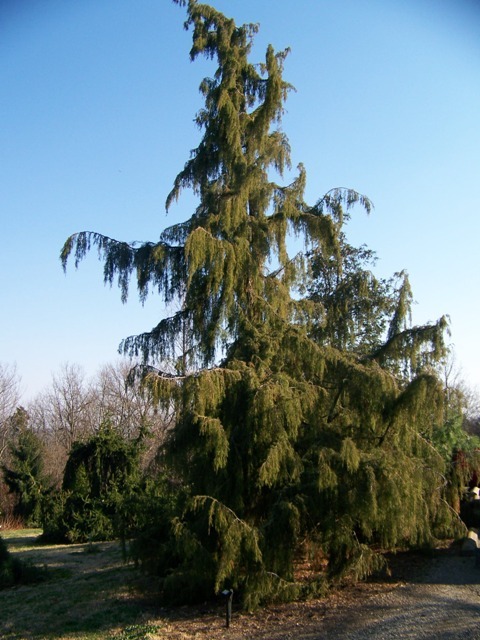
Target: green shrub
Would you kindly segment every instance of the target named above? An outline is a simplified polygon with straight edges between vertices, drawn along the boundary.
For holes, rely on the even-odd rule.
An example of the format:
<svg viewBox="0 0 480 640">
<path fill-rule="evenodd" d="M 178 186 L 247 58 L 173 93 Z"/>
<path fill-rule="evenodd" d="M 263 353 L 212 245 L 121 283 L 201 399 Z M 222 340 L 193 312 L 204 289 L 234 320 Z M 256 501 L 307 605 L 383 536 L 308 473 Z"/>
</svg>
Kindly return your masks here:
<svg viewBox="0 0 480 640">
<path fill-rule="evenodd" d="M 136 494 L 139 483 L 139 448 L 137 442 L 129 442 L 114 430 L 109 423 L 104 423 L 97 434 L 84 443 L 75 443 L 70 453 L 65 469 L 62 490 L 48 496 L 44 501 L 42 519 L 44 534 L 43 539 L 52 542 L 79 542 L 109 540 L 121 535 L 123 529 L 122 518 L 126 511 L 124 504 L 130 500 L 131 494 Z"/>
</svg>

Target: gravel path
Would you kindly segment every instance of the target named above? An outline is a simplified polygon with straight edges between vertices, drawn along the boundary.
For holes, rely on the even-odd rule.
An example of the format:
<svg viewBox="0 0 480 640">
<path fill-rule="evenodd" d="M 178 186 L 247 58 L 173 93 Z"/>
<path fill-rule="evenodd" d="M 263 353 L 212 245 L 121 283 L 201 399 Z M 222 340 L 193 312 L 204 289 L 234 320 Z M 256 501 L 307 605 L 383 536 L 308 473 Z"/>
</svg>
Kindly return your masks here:
<svg viewBox="0 0 480 640">
<path fill-rule="evenodd" d="M 476 568 L 473 557 L 463 557 L 459 555 L 446 555 L 433 559 L 428 565 L 424 574 L 414 582 L 408 581 L 400 584 L 389 592 L 376 594 L 366 598 L 363 602 L 352 603 L 350 610 L 351 622 L 341 615 L 341 635 L 339 625 L 340 620 L 326 615 L 324 621 L 326 627 L 325 632 L 315 633 L 303 638 L 337 638 L 341 636 L 343 640 L 366 640 L 421 639 L 442 640 L 465 639 L 480 640 L 480 569 Z"/>
</svg>

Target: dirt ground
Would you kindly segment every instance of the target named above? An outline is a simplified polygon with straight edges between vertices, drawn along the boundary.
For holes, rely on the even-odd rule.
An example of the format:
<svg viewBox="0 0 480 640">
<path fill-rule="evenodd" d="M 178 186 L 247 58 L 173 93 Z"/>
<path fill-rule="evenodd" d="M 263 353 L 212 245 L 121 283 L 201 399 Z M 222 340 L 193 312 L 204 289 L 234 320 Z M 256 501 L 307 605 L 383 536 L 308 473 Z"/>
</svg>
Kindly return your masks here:
<svg viewBox="0 0 480 640">
<path fill-rule="evenodd" d="M 458 547 L 436 551 L 432 558 L 410 555 L 392 559 L 392 577 L 347 587 L 322 600 L 269 607 L 255 614 L 250 615 L 233 611 L 231 626 L 226 628 L 222 609 L 193 613 L 187 608 L 166 613 L 155 621 L 159 626 L 158 632 L 149 636 L 154 640 L 187 640 L 248 639 L 281 640 L 291 638 L 298 640 L 362 640 L 427 639 L 436 640 L 471 639 L 480 640 L 480 568 L 476 568 L 474 556 L 463 556 Z"/>
<path fill-rule="evenodd" d="M 234 605 L 231 626 L 226 629 L 224 604 L 219 601 L 200 607 L 183 607 L 170 610 L 160 608 L 150 579 L 138 576 L 133 567 L 124 565 L 117 543 L 98 543 L 93 554 L 86 545 L 39 547 L 26 543 L 24 538 L 9 540 L 21 557 L 57 571 L 56 578 L 41 584 L 0 591 L 0 638 L 11 640 L 94 640 L 285 640 L 291 638 L 298 640 L 409 640 L 416 639 L 441 640 L 480 640 L 480 570 L 473 555 L 462 555 L 458 544 L 437 550 L 432 555 L 398 554 L 390 559 L 391 575 L 340 589 L 323 599 L 267 607 L 253 614 L 241 613 Z"/>
</svg>

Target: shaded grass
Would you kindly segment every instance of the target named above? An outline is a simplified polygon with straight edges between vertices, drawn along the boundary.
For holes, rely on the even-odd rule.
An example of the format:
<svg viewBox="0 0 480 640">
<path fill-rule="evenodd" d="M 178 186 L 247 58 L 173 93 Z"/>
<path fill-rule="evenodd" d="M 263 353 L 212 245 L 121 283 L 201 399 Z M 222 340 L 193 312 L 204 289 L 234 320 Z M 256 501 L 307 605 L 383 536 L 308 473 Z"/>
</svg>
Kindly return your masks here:
<svg viewBox="0 0 480 640">
<path fill-rule="evenodd" d="M 69 545 L 40 545 L 36 541 L 40 533 L 39 529 L 7 532 L 3 536 L 12 554 L 47 569 L 49 574 L 48 580 L 42 584 L 21 586 L 0 591 L 0 637 L 4 640 L 97 640 L 111 638 L 142 640 L 151 629 L 145 623 L 149 612 L 153 611 L 156 596 L 154 583 L 146 581 L 133 566 L 124 564 L 119 543 L 97 543 Z"/>
<path fill-rule="evenodd" d="M 40 536 L 43 530 L 39 529 L 21 529 L 19 530 L 12 530 L 0 531 L 1 536 L 8 544 L 9 551 L 25 551 L 34 548 L 36 543 L 36 538 Z"/>
<path fill-rule="evenodd" d="M 9 550 L 5 539 L 0 536 L 0 590 L 6 589 L 15 586 L 37 583 L 47 579 L 48 571 L 42 567 L 37 566 L 28 560 L 21 559 L 18 554 L 13 553 Z"/>
</svg>

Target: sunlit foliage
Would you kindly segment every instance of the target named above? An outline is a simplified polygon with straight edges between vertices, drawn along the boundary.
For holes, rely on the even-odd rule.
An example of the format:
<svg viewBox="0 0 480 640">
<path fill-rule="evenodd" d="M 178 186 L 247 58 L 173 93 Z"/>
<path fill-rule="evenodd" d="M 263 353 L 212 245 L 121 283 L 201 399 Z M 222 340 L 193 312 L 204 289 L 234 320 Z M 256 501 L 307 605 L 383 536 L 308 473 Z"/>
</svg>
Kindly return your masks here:
<svg viewBox="0 0 480 640">
<path fill-rule="evenodd" d="M 186 27 L 192 30 L 191 60 L 203 55 L 217 63 L 216 72 L 199 85 L 206 104 L 196 117 L 203 136 L 174 182 L 166 208 L 188 188 L 198 196 L 199 204 L 188 220 L 163 230 L 157 243 L 125 244 L 91 231 L 70 236 L 61 252 L 64 267 L 72 254 L 77 265 L 94 246 L 104 262 L 105 283 L 117 281 L 125 301 L 131 275 L 135 276 L 141 300 L 153 287 L 168 305 L 177 300 L 178 310 L 147 333 L 125 339 L 122 350 L 145 361 L 145 380 L 160 404 L 176 407 L 176 423 L 164 451 L 164 463 L 188 494 L 183 509 L 170 519 L 169 567 L 164 566 L 165 592 L 188 598 L 204 598 L 226 587 L 240 591 L 246 608 L 270 599 L 321 591 L 324 580 L 349 573 L 361 578 L 380 565 L 372 544 L 388 547 L 431 542 L 435 524 L 449 519 L 439 486 L 444 463 L 428 441 L 432 425 L 441 419 L 442 389 L 431 365 L 443 356 L 446 321 L 415 328 L 408 323 L 412 296 L 405 273 L 387 282 L 377 281 L 366 266 L 372 257 L 367 249 L 354 249 L 346 243 L 342 226 L 355 205 L 371 210 L 369 199 L 350 189 L 334 189 L 310 206 L 303 200 L 307 173 L 302 165 L 287 186 L 274 181 L 290 168 L 290 146 L 279 125 L 290 86 L 282 77 L 287 51 L 277 52 L 269 45 L 263 62 L 255 65 L 248 60 L 257 25 L 238 26 L 212 7 L 189 0 Z M 295 561 L 307 540 L 320 548 L 329 563 L 327 573 L 315 576 L 307 587 L 296 580 Z M 152 367 L 173 356 L 181 336 L 189 337 L 178 376 Z M 295 236 L 303 251 L 291 256 L 288 240 Z"/>
</svg>

